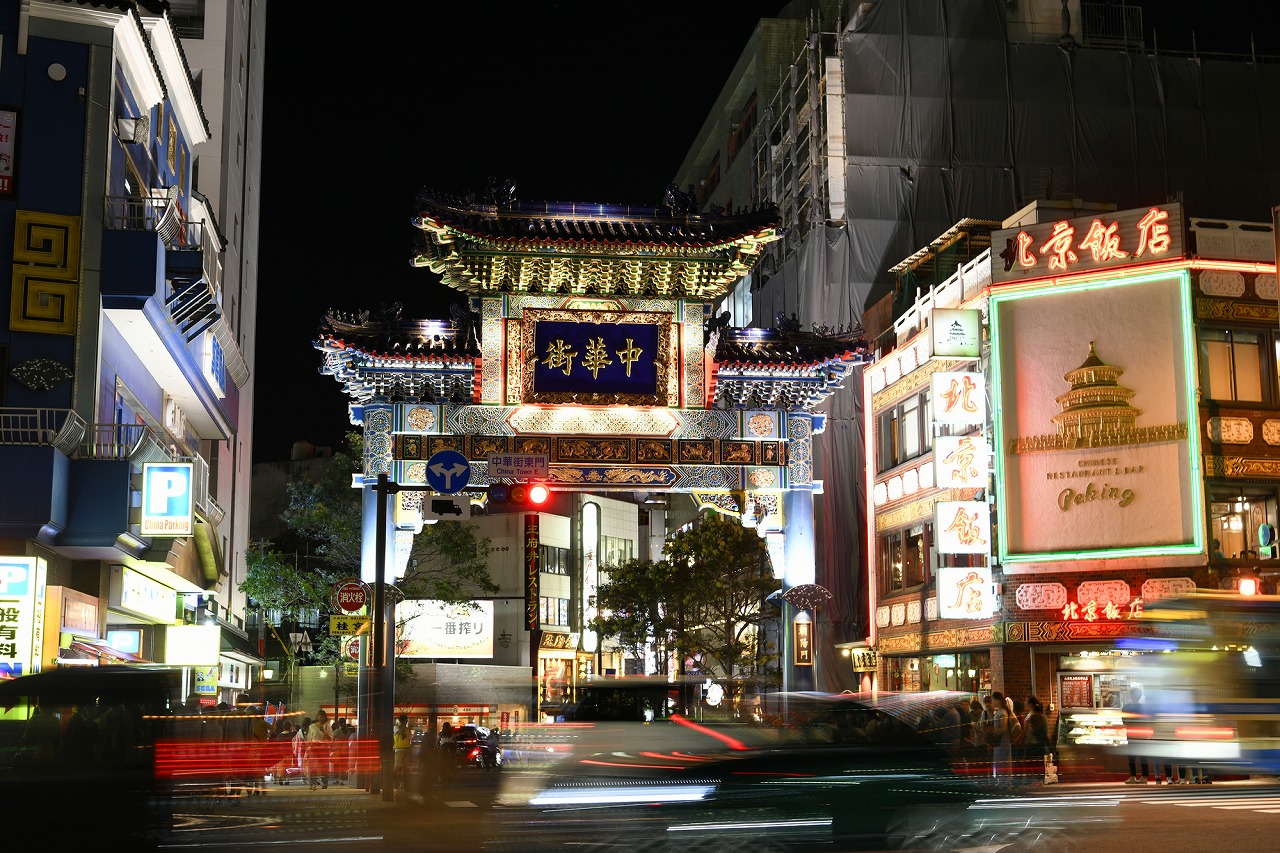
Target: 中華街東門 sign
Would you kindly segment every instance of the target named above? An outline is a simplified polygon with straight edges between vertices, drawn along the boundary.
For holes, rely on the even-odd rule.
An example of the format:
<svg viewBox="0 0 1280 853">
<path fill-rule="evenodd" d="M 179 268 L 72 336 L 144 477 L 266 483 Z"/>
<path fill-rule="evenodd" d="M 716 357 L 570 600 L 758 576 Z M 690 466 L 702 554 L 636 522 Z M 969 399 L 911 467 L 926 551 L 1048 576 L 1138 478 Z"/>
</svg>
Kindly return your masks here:
<svg viewBox="0 0 1280 853">
<path fill-rule="evenodd" d="M 992 362 L 991 376 L 995 434 L 996 496 L 1000 506 L 999 554 L 1004 563 L 1128 556 L 1202 553 L 1203 518 L 1196 402 L 1195 348 L 1189 275 L 1184 270 L 1000 293 L 991 296 Z"/>
<path fill-rule="evenodd" d="M 1111 268 L 1116 269 L 1183 258 L 1185 253 L 1181 204 L 1170 204 L 1116 212 L 1103 212 L 1071 219 L 1055 220 L 997 231 L 992 234 L 992 283 L 996 284 L 1047 277 L 1056 277 Z"/>
<path fill-rule="evenodd" d="M 169 462 L 165 463 L 146 463 L 143 467 L 142 506 L 140 527 L 142 536 L 168 538 L 192 535 L 194 502 L 194 463 Z"/>
<path fill-rule="evenodd" d="M 0 558 L 0 677 L 12 678 L 40 671 L 43 640 L 45 591 L 47 569 L 45 561 L 39 557 L 7 556 Z"/>
<path fill-rule="evenodd" d="M 577 311 L 528 309 L 523 313 L 525 358 L 523 400 L 528 403 L 594 402 L 633 405 L 665 405 L 667 401 L 667 381 L 670 368 L 671 314 L 616 311 Z"/>
<path fill-rule="evenodd" d="M 486 600 L 458 603 L 424 599 L 403 601 L 399 608 L 398 618 L 401 624 L 397 645 L 397 654 L 402 657 L 415 658 L 493 658 L 494 608 L 492 601 Z"/>
</svg>

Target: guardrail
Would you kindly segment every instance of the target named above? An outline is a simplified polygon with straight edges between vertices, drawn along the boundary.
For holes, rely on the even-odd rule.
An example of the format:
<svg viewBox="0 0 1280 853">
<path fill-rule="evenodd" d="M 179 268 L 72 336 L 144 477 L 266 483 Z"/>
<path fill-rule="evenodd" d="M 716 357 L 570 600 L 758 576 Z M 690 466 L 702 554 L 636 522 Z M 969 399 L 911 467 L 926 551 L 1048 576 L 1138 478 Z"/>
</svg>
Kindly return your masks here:
<svg viewBox="0 0 1280 853">
<path fill-rule="evenodd" d="M 86 430 L 86 423 L 74 410 L 49 408 L 2 408 L 0 412 L 0 445 L 35 446 L 52 446 L 69 456 L 73 455 Z"/>
</svg>

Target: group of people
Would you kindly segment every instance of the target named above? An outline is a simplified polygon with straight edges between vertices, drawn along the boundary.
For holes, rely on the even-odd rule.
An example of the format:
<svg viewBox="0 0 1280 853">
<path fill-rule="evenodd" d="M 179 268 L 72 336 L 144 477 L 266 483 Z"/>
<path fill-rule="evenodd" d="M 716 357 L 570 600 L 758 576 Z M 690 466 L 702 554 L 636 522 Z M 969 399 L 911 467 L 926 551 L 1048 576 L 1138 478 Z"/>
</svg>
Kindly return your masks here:
<svg viewBox="0 0 1280 853">
<path fill-rule="evenodd" d="M 351 771 L 355 767 L 356 729 L 343 718 L 331 723 L 326 711 L 321 708 L 314 717 L 303 717 L 300 722 L 293 722 L 282 717 L 276 721 L 270 740 L 281 747 L 279 758 L 271 773 L 277 784 L 286 785 L 290 783 L 289 770 L 298 768 L 304 784 L 309 784 L 311 790 L 328 787 L 331 780 L 336 784 L 346 784 Z"/>
<path fill-rule="evenodd" d="M 1203 769 L 1193 765 L 1185 765 L 1181 766 L 1176 763 L 1152 758 L 1137 754 L 1130 749 L 1128 756 L 1129 776 L 1125 784 L 1148 784 L 1148 777 L 1156 784 L 1210 784 L 1209 775 Z M 1143 703 L 1144 695 L 1141 689 L 1134 688 L 1131 693 L 1131 700 L 1121 708 L 1127 724 L 1137 720 L 1142 720 L 1147 714 Z"/>
<path fill-rule="evenodd" d="M 1022 768 L 1023 773 L 1036 773 L 1043 765 L 1044 757 L 1052 752 L 1047 718 L 1040 700 L 1032 695 L 1024 701 L 1006 697 L 998 690 L 989 694 L 947 707 L 935 709 L 932 721 L 922 722 L 922 726 L 936 729 L 942 739 L 961 760 L 990 765 L 992 778 L 1013 777 L 1016 768 Z"/>
</svg>

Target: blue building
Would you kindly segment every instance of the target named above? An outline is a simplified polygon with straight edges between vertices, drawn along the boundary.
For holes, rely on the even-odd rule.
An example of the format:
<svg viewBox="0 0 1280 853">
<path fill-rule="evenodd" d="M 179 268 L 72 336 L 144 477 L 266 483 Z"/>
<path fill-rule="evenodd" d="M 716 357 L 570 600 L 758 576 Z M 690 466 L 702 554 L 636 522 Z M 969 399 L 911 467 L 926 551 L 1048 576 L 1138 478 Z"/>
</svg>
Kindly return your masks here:
<svg viewBox="0 0 1280 853">
<path fill-rule="evenodd" d="M 0 468 L 7 474 L 0 495 L 0 556 L 33 579 L 28 635 L 0 648 L 0 665 L 17 674 L 66 664 L 146 660 L 187 666 L 189 690 L 214 701 L 250 687 L 256 647 L 244 634 L 243 596 L 236 593 L 248 531 L 248 464 L 240 464 L 251 422 L 250 366 L 241 343 L 253 330 L 252 280 L 243 275 L 243 205 L 238 208 L 230 241 L 220 227 L 218 205 L 229 204 L 220 175 L 231 158 L 242 172 L 243 130 L 237 129 L 237 149 L 224 156 L 226 99 L 218 99 L 216 139 L 200 99 L 204 69 L 192 70 L 182 39 L 203 40 L 206 25 L 232 25 L 224 36 L 249 41 L 226 3 L 193 4 L 193 14 L 171 15 L 168 3 L 36 3 L 6 4 L 0 18 L 0 235 L 0 264 L 10 269 L 7 322 L 0 323 Z M 195 174 L 203 156 L 215 165 L 203 177 L 211 193 L 201 193 Z M 238 258 L 231 276 L 223 269 L 229 253 Z"/>
</svg>

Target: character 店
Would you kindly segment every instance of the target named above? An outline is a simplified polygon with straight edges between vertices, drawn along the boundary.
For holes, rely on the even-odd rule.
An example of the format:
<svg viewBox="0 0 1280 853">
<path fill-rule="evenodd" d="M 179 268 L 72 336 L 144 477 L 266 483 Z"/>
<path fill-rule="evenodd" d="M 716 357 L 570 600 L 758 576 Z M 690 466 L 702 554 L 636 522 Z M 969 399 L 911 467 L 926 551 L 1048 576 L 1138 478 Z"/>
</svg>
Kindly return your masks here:
<svg viewBox="0 0 1280 853">
<path fill-rule="evenodd" d="M 1168 210 L 1153 207 L 1135 224 L 1130 234 L 1132 253 L 1121 249 L 1122 236 L 1117 221 L 1106 225 L 1100 219 L 1094 219 L 1082 238 L 1076 243 L 1076 230 L 1068 220 L 1055 223 L 1051 234 L 1045 242 L 1037 247 L 1034 238 L 1025 231 L 1020 231 L 1015 238 L 1016 250 L 1008 249 L 1006 270 L 1015 264 L 1024 270 L 1037 267 L 1042 259 L 1047 259 L 1047 269 L 1064 271 L 1081 259 L 1075 250 L 1088 253 L 1088 259 L 1096 263 L 1116 260 L 1149 258 L 1167 253 L 1172 245 Z"/>
</svg>

